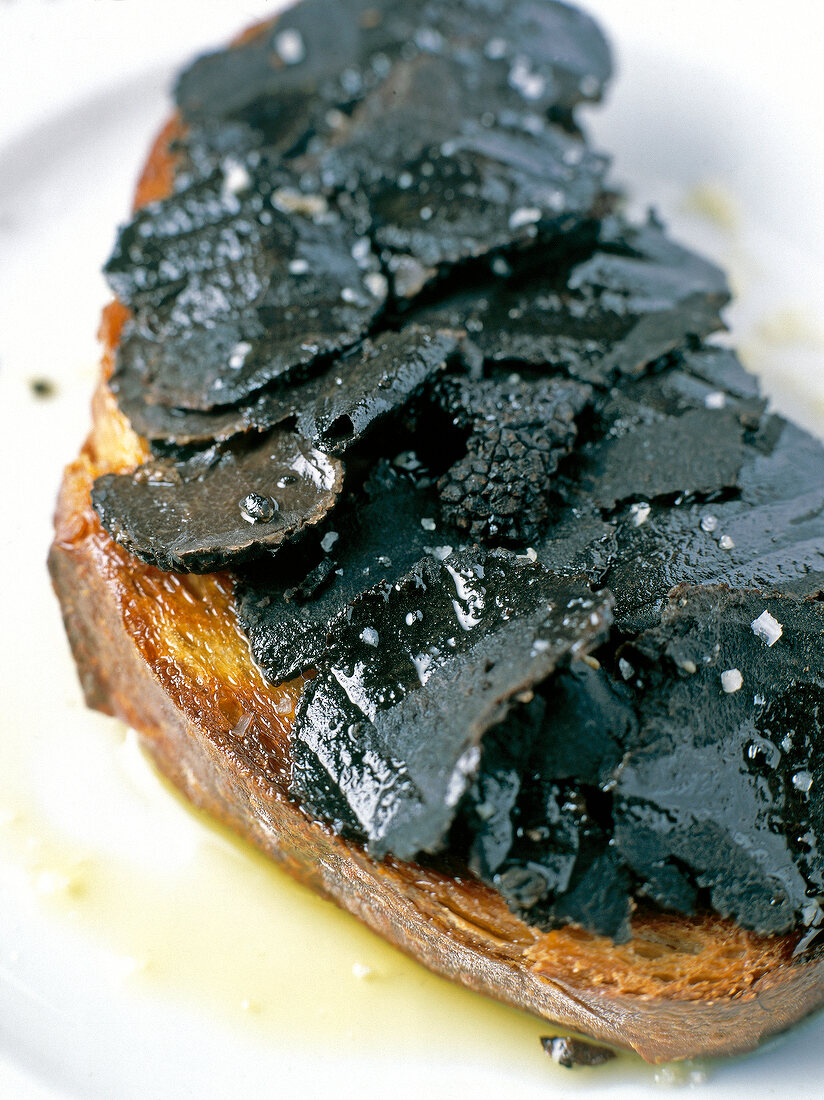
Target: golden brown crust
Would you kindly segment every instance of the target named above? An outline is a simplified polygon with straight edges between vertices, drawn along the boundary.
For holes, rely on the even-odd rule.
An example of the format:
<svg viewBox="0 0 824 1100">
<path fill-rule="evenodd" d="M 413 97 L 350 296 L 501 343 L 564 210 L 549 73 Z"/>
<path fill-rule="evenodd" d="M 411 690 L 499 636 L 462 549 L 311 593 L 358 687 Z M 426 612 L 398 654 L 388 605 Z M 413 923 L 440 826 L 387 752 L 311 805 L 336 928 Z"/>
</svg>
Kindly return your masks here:
<svg viewBox="0 0 824 1100">
<path fill-rule="evenodd" d="M 804 1016 L 824 1000 L 824 958 L 791 960 L 796 937 L 762 938 L 711 915 L 690 919 L 662 913 L 637 912 L 633 921 L 633 940 L 624 946 L 570 927 L 543 934 L 512 915 L 495 892 L 471 878 L 389 860 L 379 863 L 304 814 L 288 797 L 288 731 L 302 679 L 274 689 L 256 667 L 236 622 L 230 577 L 165 574 L 130 557 L 103 532 L 89 502 L 90 483 L 101 472 L 132 468 L 148 451 L 120 412 L 106 384 L 127 310 L 116 301 L 104 310 L 102 379 L 93 400 L 92 430 L 79 458 L 66 469 L 57 509 L 49 565 L 87 701 L 135 727 L 159 768 L 190 800 L 252 841 L 301 881 L 331 899 L 426 966 L 473 989 L 638 1053 L 652 1062 L 745 1051 Z M 174 118 L 158 136 L 137 189 L 136 206 L 162 197 L 171 187 L 175 164 L 171 144 L 182 128 Z"/>
</svg>

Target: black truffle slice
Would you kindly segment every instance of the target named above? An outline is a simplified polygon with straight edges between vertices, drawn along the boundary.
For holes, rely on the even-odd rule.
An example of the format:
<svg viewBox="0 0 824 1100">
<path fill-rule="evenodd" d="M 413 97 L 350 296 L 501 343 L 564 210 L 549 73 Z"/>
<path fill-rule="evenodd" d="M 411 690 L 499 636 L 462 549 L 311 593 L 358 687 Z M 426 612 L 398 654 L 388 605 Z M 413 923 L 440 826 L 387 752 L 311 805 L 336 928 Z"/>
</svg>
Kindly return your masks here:
<svg viewBox="0 0 824 1100">
<path fill-rule="evenodd" d="M 468 862 L 476 873 L 499 890 L 511 906 L 530 923 L 547 929 L 571 921 L 620 940 L 627 937 L 632 889 L 631 877 L 610 852 L 611 823 L 608 796 L 604 792 L 637 724 L 628 691 L 612 683 L 598 664 L 575 660 L 549 680 L 534 700 L 485 737 L 480 770 L 464 801 L 464 823 L 472 837 Z"/>
<path fill-rule="evenodd" d="M 575 7 L 552 0 L 538 4 L 531 0 L 463 0 L 459 4 L 449 0 L 439 0 L 439 4 L 427 6 L 427 13 L 437 11 L 437 28 L 453 46 L 453 56 L 467 57 L 467 46 L 472 49 L 476 57 L 483 56 L 483 75 L 489 82 L 517 93 L 523 106 L 538 112 L 554 108 L 561 112 L 568 111 L 580 102 L 599 99 L 612 71 L 609 47 L 600 29 L 590 16 Z M 478 64 L 473 60 L 467 67 L 473 68 Z"/>
<path fill-rule="evenodd" d="M 154 445 L 183 447 L 202 446 L 215 442 L 221 443 L 239 435 L 265 431 L 293 418 L 307 395 L 316 392 L 317 379 L 282 384 L 278 382 L 233 405 L 223 405 L 204 410 L 175 407 L 147 400 L 146 383 L 150 371 L 149 362 L 156 353 L 155 341 L 138 337 L 121 343 L 117 359 L 117 370 L 110 383 L 120 408 L 136 432 Z"/>
<path fill-rule="evenodd" d="M 654 623 L 669 589 L 680 583 L 728 583 L 737 587 L 784 588 L 792 584 L 798 592 L 815 591 L 824 568 L 824 446 L 806 432 L 776 416 L 769 421 L 764 435 L 779 437 L 762 443 L 767 453 L 753 446 L 737 480 L 739 488 L 735 499 L 703 503 L 685 502 L 675 508 L 652 503 L 648 509 L 629 509 L 616 518 L 618 526 L 616 551 L 607 582 L 616 595 L 616 620 L 624 630 L 640 630 Z"/>
<path fill-rule="evenodd" d="M 436 398 L 459 426 L 469 431 L 466 453 L 440 480 L 441 506 L 445 519 L 479 539 L 531 540 L 537 537 L 550 512 L 549 488 L 561 457 L 569 451 L 576 436 L 575 419 L 593 398 L 591 388 L 572 381 L 558 378 L 471 381 L 460 377 L 449 377 L 440 384 Z"/>
<path fill-rule="evenodd" d="M 637 378 L 621 378 L 601 402 L 598 409 L 604 432 L 615 438 L 639 424 L 652 422 L 658 416 L 680 416 L 689 411 L 734 411 L 750 433 L 759 430 L 767 402 L 761 395 L 757 379 L 744 369 L 734 351 L 711 345 L 681 348 L 653 365 L 646 373 Z"/>
<path fill-rule="evenodd" d="M 343 469 L 339 462 L 313 449 L 307 441 L 289 431 L 275 431 L 240 449 L 213 448 L 186 461 L 153 459 L 129 474 L 105 474 L 94 482 L 91 501 L 107 532 L 131 553 L 165 571 L 208 573 L 273 549 L 303 529 L 318 524 L 334 505 L 342 487 Z"/>
<path fill-rule="evenodd" d="M 552 572 L 570 576 L 585 574 L 593 584 L 601 584 L 615 560 L 617 552 L 617 524 L 603 518 L 601 511 L 595 507 L 589 499 L 569 491 L 568 485 L 563 485 L 564 501 L 554 508 L 548 528 L 533 545 L 539 561 Z"/>
<path fill-rule="evenodd" d="M 377 270 L 368 245 L 317 195 L 305 195 L 281 173 L 273 175 L 259 165 L 256 176 L 243 179 L 237 194 L 230 181 L 211 178 L 144 208 L 121 233 L 105 272 L 114 292 L 134 312 L 134 321 L 126 327 L 118 356 L 124 371 L 139 371 L 147 402 L 202 410 L 239 401 L 275 378 L 356 343 L 383 305 L 387 283 Z"/>
<path fill-rule="evenodd" d="M 595 596 L 579 581 L 557 580 L 537 565 L 507 555 L 470 551 L 438 561 L 426 558 L 399 582 L 363 593 L 331 624 L 329 647 L 317 677 L 308 684 L 298 706 L 292 735 L 293 789 L 309 809 L 366 839 L 372 854 L 411 858 L 421 851 L 435 851 L 443 844 L 460 800 L 479 763 L 481 739 L 486 730 L 500 723 L 518 696 L 533 689 L 562 662 L 593 647 L 605 636 L 610 616 L 608 595 Z"/>
<path fill-rule="evenodd" d="M 265 132 L 266 141 L 282 153 L 299 148 L 308 134 L 324 135 L 335 123 L 329 120 L 330 109 L 352 107 L 390 75 L 399 58 L 408 61 L 423 53 L 457 59 L 487 111 L 489 100 L 542 112 L 552 107 L 567 112 L 579 101 L 598 99 L 611 72 L 610 52 L 601 31 L 589 17 L 566 4 L 523 0 L 478 3 L 473 0 L 408 0 L 403 4 L 379 0 L 305 0 L 242 45 L 199 58 L 178 80 L 175 97 L 187 123 L 238 119 Z"/>
<path fill-rule="evenodd" d="M 657 364 L 641 379 L 627 379 L 594 399 L 595 414 L 585 428 L 590 439 L 571 456 L 554 482 L 555 500 L 539 539 L 533 543 L 540 561 L 553 571 L 571 574 L 584 572 L 596 583 L 610 583 L 617 596 L 616 618 L 622 629 L 640 630 L 654 619 L 669 588 L 683 580 L 721 580 L 738 552 L 725 525 L 727 519 L 752 509 L 739 503 L 758 466 L 757 480 L 764 481 L 777 430 L 774 420 L 763 420 L 765 403 L 758 393 L 757 380 L 744 369 L 733 352 L 719 347 L 684 349 Z M 702 423 L 708 434 L 708 448 L 723 459 L 714 471 L 705 466 L 697 449 L 677 447 L 678 440 L 693 427 L 701 444 Z M 774 493 L 794 492 L 799 480 L 788 475 L 783 482 L 773 474 Z M 810 469 L 797 440 L 784 448 Z M 736 575 L 736 583 L 763 582 L 747 570 Z M 763 542 L 775 537 L 774 524 L 770 521 Z M 690 488 L 708 501 L 698 504 Z M 757 536 L 756 524 L 751 525 L 748 540 Z M 815 450 L 821 446 L 807 436 L 808 445 Z M 615 499 L 634 502 L 616 508 Z M 776 573 L 767 583 L 785 580 Z M 785 531 L 784 544 L 793 535 Z"/>
<path fill-rule="evenodd" d="M 452 327 L 461 321 L 482 356 L 490 361 L 548 365 L 553 371 L 604 386 L 620 375 L 639 375 L 646 366 L 684 344 L 688 336 L 702 337 L 723 327 L 719 312 L 730 298 L 724 275 L 718 268 L 670 240 L 655 221 L 636 229 L 617 219 L 608 219 L 595 254 L 559 272 L 556 260 L 544 270 L 533 268 L 524 275 L 464 291 L 419 311 L 420 322 Z"/>
<path fill-rule="evenodd" d="M 759 592 L 685 586 L 674 591 L 659 626 L 622 652 L 622 669 L 631 682 L 645 687 L 638 742 L 622 764 L 615 788 L 615 848 L 643 880 L 650 895 L 662 905 L 680 908 L 680 892 L 673 893 L 673 878 L 689 878 L 708 893 L 713 910 L 761 934 L 780 934 L 821 920 L 816 896 L 821 894 L 823 862 L 821 844 L 824 821 L 824 760 L 821 750 L 821 720 L 824 715 L 824 687 L 820 659 L 824 633 L 824 609 L 819 601 L 767 596 Z"/>
<path fill-rule="evenodd" d="M 680 349 L 675 360 L 675 365 L 708 385 L 709 390 L 700 393 L 705 405 L 710 394 L 723 393 L 726 398 L 730 398 L 762 403 L 760 383 L 756 375 L 745 369 L 737 355 L 732 349 L 709 345 L 686 350 Z"/>
<path fill-rule="evenodd" d="M 241 433 L 260 432 L 292 420 L 300 433 L 323 451 L 341 452 L 363 437 L 373 425 L 398 408 L 402 407 L 431 376 L 438 374 L 460 343 L 453 333 L 426 331 L 417 326 L 408 326 L 399 333 L 388 333 L 367 340 L 336 360 L 324 375 L 268 388 L 235 405 L 203 411 L 173 408 L 147 402 L 144 390 L 145 367 L 139 342 L 129 346 L 120 357 L 116 386 L 119 406 L 138 433 L 154 443 L 183 446 L 225 441 Z"/>
<path fill-rule="evenodd" d="M 238 192 L 220 171 L 136 212 L 131 222 L 122 228 L 104 271 L 110 286 L 119 299 L 133 310 L 158 308 L 181 292 L 188 281 L 219 280 L 224 296 L 218 303 L 191 293 L 182 302 L 192 314 L 192 320 L 203 320 L 250 306 L 260 297 L 266 284 L 266 230 L 258 216 L 263 208 L 263 197 L 247 175 Z"/>
<path fill-rule="evenodd" d="M 316 546 L 300 545 L 291 554 L 288 547 L 273 559 L 264 560 L 241 573 L 236 590 L 240 622 L 249 639 L 255 660 L 274 683 L 281 683 L 318 665 L 326 647 L 329 624 L 363 590 L 400 578 L 431 549 L 448 554 L 455 542 L 449 532 L 436 528 L 437 498 L 430 486 L 416 481 L 412 474 L 381 459 L 360 492 L 334 512 L 330 526 Z"/>
<path fill-rule="evenodd" d="M 681 416 L 661 416 L 584 449 L 581 456 L 580 486 L 598 507 L 612 510 L 618 501 L 638 500 L 645 510 L 633 513 L 640 523 L 646 512 L 646 503 L 658 497 L 717 493 L 737 486 L 739 473 L 748 453 L 744 438 L 744 428 L 736 411 L 727 409 L 689 410 Z"/>
<path fill-rule="evenodd" d="M 200 57 L 179 76 L 175 91 L 176 101 L 186 122 L 200 125 L 213 121 L 241 121 L 263 132 L 267 144 L 282 154 L 302 144 L 307 134 L 329 125 L 324 119 L 330 110 L 356 101 L 382 78 L 403 43 L 409 40 L 420 3 L 397 5 L 366 0 L 305 0 L 283 13 L 272 25 L 263 27 L 243 44 Z"/>
<path fill-rule="evenodd" d="M 592 216 L 602 193 L 606 159 L 588 150 L 580 139 L 546 124 L 534 132 L 477 126 L 471 133 L 466 126 L 453 138 L 425 146 L 414 160 L 407 154 L 398 162 L 385 165 L 374 183 L 365 171 L 360 173 L 376 247 L 411 258 L 423 269 L 433 272 L 489 253 L 530 243 L 537 238 L 571 231 Z M 351 153 L 343 148 L 325 165 L 324 172 L 340 186 L 359 175 L 351 166 Z M 369 163 L 381 165 L 381 135 L 370 132 Z M 356 146 L 356 160 L 365 154 Z"/>
<path fill-rule="evenodd" d="M 390 333 L 366 342 L 357 352 L 345 357 L 319 381 L 311 400 L 303 402 L 296 419 L 298 430 L 321 450 L 339 455 L 361 439 L 375 423 L 402 407 L 444 368 L 448 360 L 458 350 L 460 339 L 457 334 L 447 332 L 431 333 L 412 325 L 398 333 Z"/>
</svg>

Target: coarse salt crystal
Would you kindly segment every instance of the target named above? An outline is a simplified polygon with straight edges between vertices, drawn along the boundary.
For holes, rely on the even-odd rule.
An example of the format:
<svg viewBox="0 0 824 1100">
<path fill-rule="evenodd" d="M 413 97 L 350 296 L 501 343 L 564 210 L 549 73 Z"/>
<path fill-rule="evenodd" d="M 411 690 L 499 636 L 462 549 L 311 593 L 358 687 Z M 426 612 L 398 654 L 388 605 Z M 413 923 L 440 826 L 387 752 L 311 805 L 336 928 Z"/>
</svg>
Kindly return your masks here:
<svg viewBox="0 0 824 1100">
<path fill-rule="evenodd" d="M 792 780 L 793 786 L 802 793 L 808 793 L 813 784 L 813 779 L 809 772 L 801 771 L 792 776 Z"/>
<path fill-rule="evenodd" d="M 372 296 L 377 299 L 381 299 L 385 298 L 388 292 L 388 282 L 385 276 L 380 272 L 370 272 L 364 276 L 364 283 Z"/>
<path fill-rule="evenodd" d="M 634 526 L 638 527 L 644 524 L 647 520 L 651 512 L 651 508 L 650 503 L 642 502 L 632 504 L 630 510 L 633 520 Z"/>
<path fill-rule="evenodd" d="M 228 366 L 232 369 L 240 369 L 244 364 L 249 352 L 252 350 L 252 345 L 246 341 L 241 341 L 234 346 L 230 354 L 228 361 Z"/>
<path fill-rule="evenodd" d="M 627 681 L 633 677 L 635 671 L 632 665 L 624 658 L 620 658 L 618 663 L 619 665 L 619 670 L 623 679 Z"/>
<path fill-rule="evenodd" d="M 223 165 L 224 178 L 223 187 L 225 192 L 234 195 L 240 194 L 251 186 L 252 180 L 247 168 L 240 162 L 227 158 Z"/>
<path fill-rule="evenodd" d="M 293 28 L 281 30 L 274 38 L 274 45 L 275 51 L 283 63 L 287 65 L 299 64 L 306 56 L 306 50 L 303 38 L 299 31 Z"/>
<path fill-rule="evenodd" d="M 743 677 L 741 673 L 737 668 L 722 671 L 721 678 L 721 683 L 724 692 L 730 694 L 737 692 L 743 685 Z"/>
<path fill-rule="evenodd" d="M 522 207 L 515 210 L 510 217 L 509 222 L 509 229 L 514 230 L 521 227 L 539 222 L 541 218 L 541 212 L 539 208 L 535 207 Z"/>
<path fill-rule="evenodd" d="M 493 37 L 486 44 L 484 52 L 486 57 L 490 60 L 501 60 L 507 55 L 508 47 L 506 40 L 499 37 Z"/>
<path fill-rule="evenodd" d="M 764 610 L 761 615 L 751 622 L 751 628 L 754 634 L 765 642 L 769 648 L 774 645 L 781 637 L 783 633 L 783 627 L 771 614 L 768 610 Z"/>
</svg>

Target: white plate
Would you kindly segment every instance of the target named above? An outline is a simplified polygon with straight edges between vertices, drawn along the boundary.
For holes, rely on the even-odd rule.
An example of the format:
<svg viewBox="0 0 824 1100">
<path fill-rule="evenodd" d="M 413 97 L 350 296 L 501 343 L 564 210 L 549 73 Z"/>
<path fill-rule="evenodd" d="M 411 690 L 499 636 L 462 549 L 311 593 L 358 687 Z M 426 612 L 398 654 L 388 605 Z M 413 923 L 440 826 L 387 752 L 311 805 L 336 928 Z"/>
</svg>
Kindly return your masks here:
<svg viewBox="0 0 824 1100">
<path fill-rule="evenodd" d="M 557 1069 L 541 1054 L 536 1038 L 549 1028 L 434 979 L 190 814 L 157 779 L 121 726 L 84 709 L 43 565 L 59 471 L 83 439 L 96 367 L 94 332 L 106 291 L 98 272 L 127 209 L 134 178 L 153 132 L 168 109 L 163 93 L 173 65 L 278 5 L 146 0 L 0 0 L 0 337 L 2 624 L 0 639 L 0 1096 L 147 1097 L 266 1095 L 546 1097 L 637 1097 L 675 1079 L 716 1098 L 792 1093 L 799 1100 L 820 1095 L 824 1020 L 816 1019 L 749 1058 L 655 1074 L 637 1062 L 575 1076 Z M 741 298 L 730 314 L 736 340 L 765 378 L 777 405 L 824 432 L 824 277 L 824 149 L 820 128 L 822 6 L 797 0 L 780 5 L 723 0 L 662 5 L 659 0 L 596 0 L 591 5 L 611 30 L 622 65 L 606 110 L 591 113 L 591 126 L 640 206 L 653 200 L 685 240 L 717 257 L 732 270 Z M 54 379 L 59 391 L 51 400 L 35 400 L 28 385 L 35 376 Z"/>
</svg>

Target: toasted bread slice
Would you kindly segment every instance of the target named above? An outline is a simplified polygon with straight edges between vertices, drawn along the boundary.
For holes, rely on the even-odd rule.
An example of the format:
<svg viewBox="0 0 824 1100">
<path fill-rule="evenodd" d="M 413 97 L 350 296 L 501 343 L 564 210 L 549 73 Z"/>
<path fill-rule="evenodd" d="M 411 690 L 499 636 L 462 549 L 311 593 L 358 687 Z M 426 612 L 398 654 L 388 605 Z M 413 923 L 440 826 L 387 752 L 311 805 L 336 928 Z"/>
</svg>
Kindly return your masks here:
<svg viewBox="0 0 824 1100">
<path fill-rule="evenodd" d="M 824 956 L 793 957 L 798 935 L 765 939 L 710 914 L 691 918 L 648 910 L 635 912 L 632 941 L 621 945 L 572 927 L 542 933 L 511 914 L 499 895 L 460 869 L 451 875 L 417 864 L 370 858 L 361 847 L 307 816 L 288 794 L 290 768 L 288 734 L 302 679 L 274 688 L 256 666 L 236 621 L 232 578 L 225 573 L 203 576 L 166 574 L 131 557 L 104 532 L 90 504 L 91 482 L 103 472 L 128 470 L 143 461 L 149 449 L 120 412 L 106 384 L 127 310 L 115 301 L 104 310 L 102 377 L 94 397 L 92 430 L 79 457 L 66 470 L 58 504 L 49 566 L 88 704 L 134 726 L 159 769 L 192 801 L 259 847 L 297 879 L 338 904 L 423 965 L 470 988 L 606 1042 L 634 1050 L 650 1062 L 743 1052 L 803 1017 L 824 1000 Z M 169 193 L 175 167 L 171 146 L 180 124 L 173 119 L 159 135 L 136 191 L 136 207 Z"/>
</svg>

